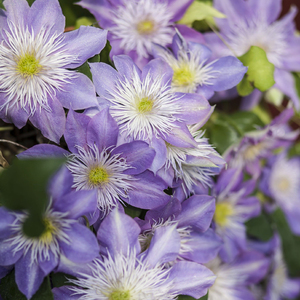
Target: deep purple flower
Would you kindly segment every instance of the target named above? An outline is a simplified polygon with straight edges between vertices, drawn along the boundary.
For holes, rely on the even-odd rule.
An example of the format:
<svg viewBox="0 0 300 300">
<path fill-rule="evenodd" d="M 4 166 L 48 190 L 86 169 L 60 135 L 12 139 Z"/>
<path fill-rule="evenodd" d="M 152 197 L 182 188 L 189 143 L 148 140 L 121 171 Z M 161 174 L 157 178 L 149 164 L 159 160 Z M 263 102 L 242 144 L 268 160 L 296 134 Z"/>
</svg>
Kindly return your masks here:
<svg viewBox="0 0 300 300">
<path fill-rule="evenodd" d="M 181 203 L 174 197 L 169 203 L 164 206 L 159 207 L 146 213 L 145 220 L 136 219 L 142 230 L 142 232 L 139 237 L 140 244 L 143 252 L 149 247 L 150 242 L 158 228 L 170 226 L 176 226 L 176 229 L 180 237 L 180 249 L 176 261 L 184 260 L 197 262 L 198 263 L 205 263 L 215 258 L 222 244 L 221 239 L 208 227 L 210 226 L 215 209 L 215 201 L 213 197 L 205 195 L 194 195 Z"/>
<path fill-rule="evenodd" d="M 195 93 L 199 93 L 208 99 L 212 97 L 215 91 L 221 91 L 229 89 L 237 85 L 242 79 L 247 70 L 247 68 L 236 58 L 232 56 L 226 56 L 209 63 L 208 62 L 211 55 L 211 50 L 205 46 L 201 44 L 193 42 L 186 42 L 184 38 L 178 33 L 173 37 L 172 48 L 172 53 L 166 48 L 159 45 L 154 45 L 154 57 L 160 57 L 170 65 L 174 72 L 172 80 L 172 90 L 176 92 Z"/>
<path fill-rule="evenodd" d="M 43 135 L 53 141 L 58 142 L 64 131 L 65 125 L 65 113 L 63 107 L 75 109 L 85 109 L 96 105 L 95 89 L 88 77 L 78 72 L 69 70 L 80 66 L 89 58 L 100 52 L 106 44 L 106 31 L 91 27 L 81 27 L 75 31 L 64 33 L 65 19 L 57 0 L 36 0 L 30 8 L 26 0 L 4 0 L 6 11 L 2 13 L 6 16 L 1 18 L 0 55 L 0 118 L 6 122 L 13 123 L 19 128 L 23 127 L 29 119 L 34 126 L 40 129 Z"/>
<path fill-rule="evenodd" d="M 182 17 L 186 10 L 193 1 L 191 0 L 103 0 L 82 0 L 79 4 L 90 11 L 95 17 L 101 27 L 109 30 L 108 39 L 113 47 L 110 54 L 111 58 L 115 55 L 124 54 L 129 55 L 139 67 L 144 66 L 152 57 L 152 45 L 155 43 L 165 46 L 171 44 L 175 31 L 175 21 L 177 21 Z M 176 25 L 177 28 L 183 35 L 192 40 L 204 41 L 202 35 L 191 28 L 184 25 Z"/>
<path fill-rule="evenodd" d="M 79 223 L 77 219 L 83 215 L 94 211 L 97 204 L 94 197 L 86 191 L 64 193 L 65 187 L 61 185 L 61 175 L 53 181 L 51 192 L 51 197 L 48 205 L 43 215 L 43 219 L 45 226 L 45 230 L 40 237 L 30 237 L 24 234 L 22 227 L 24 222 L 29 215 L 25 212 L 11 212 L 2 207 L 0 209 L 0 217 L 1 221 L 0 234 L 0 266 L 9 267 L 14 265 L 15 269 L 15 280 L 20 291 L 29 299 L 33 296 L 47 275 L 56 268 L 62 255 L 66 257 L 73 262 L 78 263 L 87 263 L 92 261 L 99 253 L 99 246 L 94 234 L 85 226 Z"/>
<path fill-rule="evenodd" d="M 254 189 L 256 184 L 255 180 L 251 180 L 243 182 L 243 173 L 237 169 L 229 169 L 227 170 L 223 170 L 218 179 L 212 193 L 216 198 L 216 208 L 214 216 L 215 226 L 216 233 L 223 239 L 224 243 L 219 254 L 223 261 L 228 262 L 233 261 L 235 257 L 247 249 L 246 237 L 246 229 L 244 223 L 251 218 L 258 216 L 260 212 L 260 205 L 259 201 L 256 197 L 250 196 Z"/>
<path fill-rule="evenodd" d="M 282 6 L 282 0 L 250 0 L 246 1 L 240 0 L 214 0 L 214 7 L 225 14 L 228 18 L 215 20 L 220 29 L 220 33 L 226 44 L 214 33 L 205 34 L 205 38 L 208 46 L 214 51 L 216 57 L 220 57 L 230 55 L 240 56 L 244 54 L 249 50 L 251 46 L 258 46 L 265 50 L 269 61 L 275 65 L 275 87 L 291 98 L 296 109 L 300 109 L 299 98 L 296 91 L 293 76 L 290 71 L 300 71 L 300 61 L 299 57 L 300 47 L 300 39 L 295 33 L 295 25 L 293 20 L 297 12 L 296 7 L 292 7 L 289 13 L 279 20 L 276 20 L 280 14 Z M 257 91 L 250 96 L 246 98 L 243 107 L 248 109 L 255 105 L 261 96 L 261 92 Z"/>
<path fill-rule="evenodd" d="M 98 205 L 98 209 L 106 214 L 121 201 L 140 208 L 149 209 L 165 204 L 171 198 L 162 191 L 167 188 L 166 184 L 147 169 L 151 166 L 155 153 L 144 141 L 135 141 L 128 143 L 119 144 L 118 139 L 119 130 L 116 122 L 110 115 L 107 108 L 105 108 L 92 118 L 85 115 L 70 111 L 67 118 L 66 130 L 64 134 L 70 153 L 56 146 L 50 145 L 37 145 L 22 153 L 19 157 L 29 156 L 66 155 L 68 159 L 67 166 L 69 173 L 73 178 L 73 188 L 77 190 L 86 190 L 97 198 Z"/>
<path fill-rule="evenodd" d="M 174 299 L 178 294 L 183 294 L 198 298 L 206 294 L 207 288 L 213 284 L 215 276 L 205 267 L 197 263 L 182 261 L 177 263 L 169 268 L 164 268 L 164 264 L 174 260 L 178 254 L 180 246 L 180 238 L 175 226 L 170 226 L 157 229 L 151 241 L 147 251 L 140 253 L 141 249 L 138 239 L 140 233 L 140 229 L 136 222 L 116 208 L 102 222 L 98 231 L 97 235 L 99 239 L 101 256 L 90 265 L 90 270 L 86 272 L 81 272 L 76 275 L 77 279 L 70 281 L 76 286 L 68 286 L 53 289 L 54 297 L 55 300 L 76 299 L 80 300 L 87 299 L 142 299 L 149 300 Z"/>
<path fill-rule="evenodd" d="M 174 93 L 171 89 L 171 83 L 173 72 L 169 65 L 160 59 L 154 59 L 144 67 L 142 72 L 127 55 L 114 56 L 114 63 L 118 71 L 103 63 L 91 63 L 91 70 L 98 95 L 100 96 L 99 103 L 100 108 L 107 105 L 112 116 L 116 121 L 120 129 L 120 133 L 126 142 L 134 140 L 144 140 L 157 152 L 151 168 L 156 173 L 165 163 L 167 159 L 167 143 L 178 147 L 195 148 L 197 144 L 194 139 L 187 126 L 206 121 L 211 112 L 211 107 L 208 102 L 203 96 L 196 94 Z"/>
</svg>

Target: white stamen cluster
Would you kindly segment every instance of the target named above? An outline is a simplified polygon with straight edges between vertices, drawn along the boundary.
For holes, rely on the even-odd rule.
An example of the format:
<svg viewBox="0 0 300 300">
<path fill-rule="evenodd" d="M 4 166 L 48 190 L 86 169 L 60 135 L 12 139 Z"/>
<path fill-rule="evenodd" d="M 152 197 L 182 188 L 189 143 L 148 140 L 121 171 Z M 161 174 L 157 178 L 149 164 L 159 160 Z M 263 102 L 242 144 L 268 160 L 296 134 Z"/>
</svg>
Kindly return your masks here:
<svg viewBox="0 0 300 300">
<path fill-rule="evenodd" d="M 68 156 L 68 160 L 67 167 L 70 171 L 72 173 L 74 182 L 73 187 L 77 190 L 88 190 L 97 189 L 98 195 L 98 207 L 101 211 L 108 212 L 115 206 L 117 205 L 118 201 L 122 201 L 119 197 L 128 198 L 128 191 L 133 187 L 129 182 L 135 179 L 132 176 L 124 174 L 123 172 L 131 167 L 127 164 L 125 159 L 118 154 L 111 155 L 111 151 L 104 149 L 100 152 L 96 145 L 90 146 L 89 144 L 86 150 L 78 145 L 78 154 L 73 153 Z M 106 174 L 106 178 L 100 183 L 91 182 L 90 177 L 91 171 L 97 167 L 102 168 Z"/>
<path fill-rule="evenodd" d="M 270 24 L 258 17 L 258 19 L 245 22 L 241 22 L 236 26 L 231 28 L 232 31 L 226 35 L 230 47 L 234 52 L 235 56 L 240 56 L 244 54 L 249 50 L 251 46 L 257 46 L 263 49 L 266 53 L 269 61 L 273 63 L 276 67 L 281 67 L 281 57 L 284 55 L 287 44 L 285 40 L 287 35 L 284 32 L 284 27 L 279 21 Z"/>
<path fill-rule="evenodd" d="M 170 217 L 166 220 L 161 219 L 157 222 L 154 222 L 149 230 L 145 230 L 142 234 L 139 235 L 139 240 L 141 247 L 142 251 L 145 251 L 149 246 L 152 238 L 157 228 L 161 227 L 172 226 L 177 226 L 177 222 L 176 220 L 172 220 L 172 217 Z M 192 251 L 191 247 L 188 244 L 191 238 L 190 236 L 191 232 L 191 230 L 189 226 L 184 226 L 186 227 L 176 227 L 176 229 L 180 237 L 180 247 L 178 259 L 181 259 L 181 255 Z"/>
<path fill-rule="evenodd" d="M 162 78 L 158 77 L 154 78 L 148 73 L 145 79 L 142 82 L 139 75 L 135 70 L 132 80 L 125 78 L 118 82 L 118 84 L 115 90 L 111 92 L 111 96 L 109 99 L 112 104 L 110 107 L 110 112 L 117 122 L 122 133 L 125 132 L 127 136 L 134 139 L 151 140 L 153 136 L 158 137 L 169 134 L 175 126 L 173 123 L 179 119 L 175 117 L 182 112 L 180 107 L 177 103 L 178 98 L 171 92 L 169 84 L 162 85 Z M 142 107 L 144 101 L 146 106 Z"/>
<path fill-rule="evenodd" d="M 23 231 L 23 224 L 28 216 L 26 213 L 15 213 L 16 218 L 11 226 L 11 229 L 13 233 L 13 236 L 6 240 L 7 243 L 15 246 L 13 252 L 16 253 L 21 250 L 22 250 L 25 256 L 30 251 L 31 263 L 36 263 L 39 261 L 46 261 L 51 259 L 50 252 L 57 258 L 59 257 L 61 251 L 59 246 L 58 241 L 61 241 L 68 244 L 69 242 L 68 232 L 71 228 L 71 224 L 75 223 L 77 221 L 70 219 L 65 218 L 69 214 L 56 211 L 50 208 L 51 202 L 45 213 L 43 218 L 45 225 L 45 232 L 43 232 L 41 236 L 35 238 L 26 236 Z"/>
<path fill-rule="evenodd" d="M 145 262 L 143 262 L 136 258 L 136 254 L 133 252 L 126 256 L 119 254 L 114 257 L 104 257 L 102 261 L 98 259 L 94 261 L 92 268 L 92 275 L 80 274 L 80 278 L 76 280 L 69 280 L 78 287 L 70 287 L 74 294 L 80 296 L 77 300 L 88 300 L 92 299 L 103 300 L 121 299 L 132 300 L 169 300 L 174 299 L 176 295 L 170 292 L 172 281 L 168 280 L 170 270 L 158 265 L 152 268 Z"/>
<path fill-rule="evenodd" d="M 16 105 L 24 109 L 29 109 L 29 113 L 33 115 L 37 108 L 51 110 L 48 104 L 47 98 L 55 96 L 57 90 L 63 90 L 64 85 L 72 80 L 76 75 L 76 73 L 65 69 L 65 66 L 77 60 L 77 56 L 66 54 L 62 47 L 65 47 L 63 33 L 50 35 L 50 30 L 43 26 L 39 32 L 20 24 L 15 24 L 8 20 L 8 29 L 3 29 L 1 34 L 3 39 L 0 45 L 0 88 L 1 92 L 6 93 L 6 101 L 0 108 L 0 110 L 4 109 L 8 110 L 11 107 Z M 25 69 L 31 67 L 29 72 Z"/>
<path fill-rule="evenodd" d="M 192 51 L 188 51 L 181 47 L 178 52 L 177 59 L 170 53 L 161 51 L 159 55 L 170 65 L 174 72 L 172 83 L 172 91 L 176 92 L 191 93 L 195 93 L 198 86 L 208 85 L 212 85 L 211 80 L 218 76 L 219 71 L 213 70 L 211 66 L 213 62 L 209 63 L 205 65 L 206 61 L 201 60 L 201 52 Z"/>
<path fill-rule="evenodd" d="M 115 12 L 115 16 L 112 20 L 115 26 L 108 28 L 115 38 L 121 40 L 120 47 L 124 49 L 126 53 L 135 50 L 137 53 L 139 58 L 148 58 L 152 51 L 152 43 L 156 43 L 164 46 L 171 43 L 174 32 L 172 27 L 173 23 L 171 21 L 172 15 L 169 11 L 167 2 L 163 1 L 143 0 L 126 1 L 124 0 L 122 6 L 121 4 Z"/>
</svg>

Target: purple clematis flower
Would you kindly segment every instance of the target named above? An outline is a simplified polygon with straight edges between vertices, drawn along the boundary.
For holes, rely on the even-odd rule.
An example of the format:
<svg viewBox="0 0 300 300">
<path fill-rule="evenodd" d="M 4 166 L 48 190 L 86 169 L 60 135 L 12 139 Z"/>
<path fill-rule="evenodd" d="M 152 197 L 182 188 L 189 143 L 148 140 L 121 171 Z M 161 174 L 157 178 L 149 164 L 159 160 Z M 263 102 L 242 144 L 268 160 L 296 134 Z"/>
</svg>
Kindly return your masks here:
<svg viewBox="0 0 300 300">
<path fill-rule="evenodd" d="M 246 235 L 246 229 L 244 223 L 251 218 L 258 216 L 261 208 L 259 201 L 256 197 L 249 196 L 253 191 L 256 184 L 256 180 L 250 180 L 243 183 L 243 173 L 237 169 L 229 169 L 227 170 L 223 170 L 218 179 L 212 193 L 216 198 L 216 208 L 214 216 L 214 221 L 216 233 L 223 238 L 224 244 L 221 249 L 219 254 L 223 261 L 227 262 L 231 262 L 247 248 Z"/>
<path fill-rule="evenodd" d="M 300 106 L 299 98 L 296 91 L 293 77 L 290 71 L 300 71 L 300 61 L 299 57 L 300 47 L 300 38 L 295 35 L 295 25 L 293 20 L 297 12 L 296 7 L 292 7 L 289 13 L 279 20 L 276 20 L 280 14 L 282 6 L 282 0 L 250 0 L 246 1 L 240 0 L 214 0 L 214 7 L 226 15 L 227 19 L 216 19 L 216 22 L 220 29 L 220 33 L 226 44 L 214 33 L 205 34 L 205 39 L 209 47 L 215 52 L 215 56 L 218 57 L 229 55 L 241 56 L 247 52 L 251 46 L 258 46 L 265 50 L 269 61 L 275 65 L 275 87 L 291 98 L 296 109 L 299 110 Z M 262 94 L 257 90 L 246 98 L 242 106 L 245 109 L 249 109 L 254 106 L 261 97 Z"/>
<path fill-rule="evenodd" d="M 179 294 L 183 294 L 198 298 L 207 293 L 207 288 L 213 284 L 215 276 L 205 267 L 197 263 L 184 261 L 179 262 L 169 268 L 164 268 L 164 264 L 173 260 L 177 257 L 180 246 L 180 238 L 175 226 L 162 227 L 157 229 L 146 252 L 140 253 L 141 250 L 138 238 L 140 233 L 140 228 L 136 222 L 116 208 L 102 222 L 97 234 L 100 245 L 100 257 L 90 264 L 90 269 L 85 272 L 81 272 L 76 275 L 77 279 L 70 281 L 76 286 L 67 286 L 60 288 L 53 288 L 54 300 L 66 300 L 101 299 L 105 300 L 114 299 L 134 299 L 157 300 L 165 299 L 168 300 L 175 299 Z"/>
<path fill-rule="evenodd" d="M 299 130 L 293 131 L 290 128 L 287 123 L 294 114 L 293 109 L 286 109 L 268 125 L 255 131 L 246 133 L 243 139 L 239 143 L 238 145 L 233 145 L 228 149 L 224 155 L 229 167 L 243 169 L 255 178 L 258 178 L 261 173 L 262 168 L 261 164 L 262 160 L 267 158 L 273 155 L 273 151 L 281 147 L 286 148 L 288 147 L 295 141 L 299 134 Z"/>
<path fill-rule="evenodd" d="M 269 197 L 274 200 L 274 205 L 271 204 L 271 210 L 279 206 L 284 212 L 291 229 L 295 234 L 300 235 L 300 210 L 299 206 L 300 200 L 300 160 L 299 156 L 288 159 L 286 151 L 285 151 L 278 155 L 275 155 L 269 159 L 262 172 L 262 176 L 260 182 L 260 189 Z"/>
<path fill-rule="evenodd" d="M 66 187 L 61 184 L 61 172 L 52 182 L 50 194 L 51 198 L 43 216 L 44 223 L 46 228 L 40 237 L 30 237 L 23 233 L 23 223 L 29 215 L 25 212 L 15 212 L 9 211 L 2 207 L 0 209 L 0 218 L 1 222 L 0 231 L 0 267 L 0 271 L 7 267 L 15 266 L 15 280 L 20 291 L 29 299 L 33 296 L 40 286 L 44 279 L 49 273 L 57 268 L 61 255 L 63 255 L 73 262 L 78 263 L 87 263 L 92 261 L 99 253 L 99 246 L 96 238 L 92 231 L 85 226 L 79 223 L 77 219 L 83 215 L 94 211 L 97 204 L 94 197 L 86 191 L 73 192 L 65 193 Z"/>
<path fill-rule="evenodd" d="M 36 127 L 40 129 L 43 135 L 49 139 L 58 143 L 65 129 L 65 113 L 63 107 L 75 109 L 85 109 L 96 105 L 95 89 L 88 77 L 78 72 L 69 70 L 80 66 L 89 58 L 100 52 L 106 44 L 107 31 L 91 27 L 81 27 L 75 31 L 64 33 L 65 19 L 57 0 L 36 0 L 30 8 L 26 0 L 4 0 L 5 11 L 1 11 L 0 62 L 0 118 L 9 123 L 13 123 L 19 128 L 23 127 L 28 119 Z"/>
<path fill-rule="evenodd" d="M 198 146 L 187 126 L 192 125 L 206 120 L 211 113 L 211 107 L 206 99 L 202 96 L 197 94 L 175 93 L 171 91 L 171 84 L 173 72 L 169 65 L 160 59 L 154 59 L 145 66 L 142 71 L 138 68 L 128 56 L 123 55 L 114 57 L 114 63 L 118 71 L 103 63 L 94 63 L 90 64 L 94 82 L 98 95 L 100 96 L 99 103 L 100 108 L 104 105 L 108 105 L 110 113 L 117 123 L 120 129 L 120 133 L 126 142 L 134 140 L 145 140 L 156 152 L 156 156 L 151 167 L 152 171 L 156 172 L 166 163 L 167 157 L 167 143 L 179 147 L 192 148 Z"/>
<path fill-rule="evenodd" d="M 172 90 L 176 92 L 193 93 L 198 93 L 209 99 L 212 97 L 215 91 L 221 91 L 229 89 L 237 85 L 242 79 L 247 70 L 247 68 L 236 58 L 232 56 L 226 56 L 209 63 L 207 63 L 212 53 L 210 49 L 203 45 L 198 43 L 192 42 L 187 43 L 180 33 L 178 33 L 173 37 L 172 48 L 172 53 L 166 48 L 159 45 L 154 45 L 154 57 L 160 57 L 170 65 L 174 72 L 172 80 Z"/>
<path fill-rule="evenodd" d="M 210 226 L 215 209 L 215 201 L 213 197 L 206 195 L 194 195 L 181 203 L 175 198 L 171 199 L 167 205 L 151 210 L 146 213 L 145 220 L 136 219 L 141 228 L 142 232 L 139 237 L 142 251 L 147 250 L 154 235 L 157 229 L 162 227 L 175 226 L 180 238 L 180 247 L 178 256 L 175 261 L 185 260 L 200 263 L 206 263 L 216 257 L 222 244 L 221 239 L 208 227 Z M 170 262 L 173 264 L 176 262 Z"/>
<path fill-rule="evenodd" d="M 67 166 L 69 171 L 67 175 L 73 177 L 73 188 L 77 190 L 86 190 L 97 199 L 99 210 L 106 214 L 121 201 L 126 202 L 133 206 L 146 209 L 151 209 L 162 205 L 169 201 L 170 197 L 162 191 L 168 187 L 159 177 L 155 177 L 151 171 L 147 170 L 151 165 L 156 152 L 143 141 L 135 141 L 128 143 L 118 144 L 118 138 L 119 130 L 117 124 L 109 113 L 107 107 L 92 118 L 82 114 L 76 113 L 70 110 L 67 119 L 66 130 L 64 135 L 69 149 L 72 153 L 53 145 L 37 145 L 22 153 L 19 157 L 57 155 L 66 155 L 68 159 Z"/>
<path fill-rule="evenodd" d="M 143 67 L 152 58 L 152 45 L 155 43 L 165 46 L 171 44 L 173 36 L 175 33 L 175 22 L 179 20 L 193 1 L 191 0 L 97 0 L 82 0 L 79 4 L 91 12 L 99 23 L 101 27 L 109 30 L 108 39 L 112 47 L 110 56 L 125 54 L 130 56 L 139 67 Z M 202 35 L 198 32 L 184 25 L 176 25 L 177 29 L 185 36 L 191 40 L 196 40 L 204 42 Z"/>
<path fill-rule="evenodd" d="M 255 251 L 246 251 L 235 259 L 235 261 L 229 264 L 225 263 L 218 257 L 205 265 L 212 270 L 217 277 L 213 286 L 209 289 L 208 300 L 217 300 L 221 299 L 228 300 L 255 300 L 254 296 L 250 291 L 249 286 L 252 284 L 256 284 L 263 279 L 266 275 L 270 264 L 269 259 L 259 252 Z"/>
</svg>

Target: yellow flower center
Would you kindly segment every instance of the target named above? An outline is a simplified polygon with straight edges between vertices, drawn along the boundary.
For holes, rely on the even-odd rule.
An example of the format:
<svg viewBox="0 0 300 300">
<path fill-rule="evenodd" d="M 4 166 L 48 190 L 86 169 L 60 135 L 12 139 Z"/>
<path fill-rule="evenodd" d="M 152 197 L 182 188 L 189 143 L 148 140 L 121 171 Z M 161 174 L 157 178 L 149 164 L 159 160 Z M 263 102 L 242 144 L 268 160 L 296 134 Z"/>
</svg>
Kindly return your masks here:
<svg viewBox="0 0 300 300">
<path fill-rule="evenodd" d="M 46 218 L 42 221 L 44 221 L 45 229 L 41 236 L 37 238 L 44 244 L 49 245 L 52 243 L 53 239 L 53 235 L 57 234 L 58 229 L 54 226 L 53 222 L 48 218 Z"/>
<path fill-rule="evenodd" d="M 174 85 L 179 86 L 186 86 L 190 84 L 194 81 L 194 75 L 191 71 L 189 67 L 186 65 L 184 65 L 178 68 L 173 68 L 174 72 L 172 81 Z"/>
<path fill-rule="evenodd" d="M 108 182 L 109 178 L 109 175 L 105 168 L 96 166 L 98 167 L 96 167 L 90 170 L 88 177 L 91 184 L 96 185 L 102 184 Z"/>
<path fill-rule="evenodd" d="M 278 189 L 283 192 L 286 192 L 290 187 L 290 183 L 288 179 L 284 178 L 280 178 L 279 182 L 278 183 Z"/>
<path fill-rule="evenodd" d="M 33 54 L 26 53 L 25 55 L 21 56 L 18 62 L 17 66 L 17 70 L 23 77 L 27 78 L 27 77 L 35 75 L 39 73 L 42 67 L 39 63 L 39 62 L 35 57 Z"/>
<path fill-rule="evenodd" d="M 140 100 L 139 101 L 137 105 L 137 108 L 138 112 L 144 114 L 151 111 L 153 107 L 153 100 L 149 99 L 149 97 L 145 97 Z"/>
<path fill-rule="evenodd" d="M 244 153 L 244 157 L 246 161 L 252 161 L 254 160 L 261 154 L 265 147 L 265 144 L 263 143 L 258 143 L 258 144 L 250 146 L 246 149 Z"/>
<path fill-rule="evenodd" d="M 226 225 L 228 221 L 228 217 L 229 217 L 234 214 L 233 208 L 231 204 L 227 202 L 216 203 L 216 208 L 215 212 L 214 217 L 215 222 L 220 226 L 224 226 Z"/>
<path fill-rule="evenodd" d="M 111 292 L 109 295 L 108 299 L 111 300 L 129 300 L 131 299 L 130 294 L 130 292 L 128 291 L 114 290 L 116 291 Z"/>
<path fill-rule="evenodd" d="M 142 35 L 146 35 L 152 33 L 154 29 L 154 25 L 152 21 L 148 20 L 144 20 L 146 21 L 143 21 L 137 24 L 137 31 Z"/>
</svg>

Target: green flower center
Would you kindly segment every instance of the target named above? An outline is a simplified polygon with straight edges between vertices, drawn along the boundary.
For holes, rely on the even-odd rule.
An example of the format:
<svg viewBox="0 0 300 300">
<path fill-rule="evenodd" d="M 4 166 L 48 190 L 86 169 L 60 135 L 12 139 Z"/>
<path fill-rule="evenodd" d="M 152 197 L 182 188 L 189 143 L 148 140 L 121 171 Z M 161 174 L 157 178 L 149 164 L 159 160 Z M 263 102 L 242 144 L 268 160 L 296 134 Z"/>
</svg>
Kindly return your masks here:
<svg viewBox="0 0 300 300">
<path fill-rule="evenodd" d="M 187 65 L 184 65 L 178 68 L 174 68 L 173 80 L 172 78 L 172 80 L 174 85 L 181 86 L 186 86 L 190 84 L 194 81 L 194 75 L 191 71 Z"/>
<path fill-rule="evenodd" d="M 228 217 L 230 217 L 234 212 L 231 204 L 227 202 L 216 203 L 216 208 L 215 212 L 214 217 L 215 222 L 220 226 L 224 226 L 226 225 L 228 221 Z"/>
<path fill-rule="evenodd" d="M 57 234 L 57 229 L 53 223 L 49 218 L 44 218 L 43 223 L 44 221 L 45 229 L 41 236 L 37 238 L 44 244 L 49 245 L 52 243 L 53 239 L 53 235 Z"/>
<path fill-rule="evenodd" d="M 108 182 L 109 178 L 109 175 L 105 168 L 97 166 L 97 167 L 94 168 L 90 170 L 88 177 L 91 184 L 96 185 L 102 184 Z"/>
<path fill-rule="evenodd" d="M 130 294 L 130 293 L 131 292 L 127 291 L 116 290 L 114 291 L 109 294 L 109 298 L 107 299 L 112 300 L 129 300 L 131 299 Z"/>
<path fill-rule="evenodd" d="M 42 67 L 39 63 L 39 61 L 35 58 L 36 57 L 32 54 L 27 53 L 21 57 L 18 62 L 17 67 L 18 72 L 24 77 L 27 77 L 35 75 L 40 72 L 40 71 Z"/>
<path fill-rule="evenodd" d="M 137 26 L 137 30 L 140 34 L 145 35 L 149 34 L 153 32 L 154 26 L 153 22 L 149 20 L 147 20 L 140 22 Z"/>
<path fill-rule="evenodd" d="M 153 107 L 153 100 L 149 99 L 149 97 L 145 97 L 143 98 L 138 102 L 137 107 L 138 112 L 143 114 L 151 111 Z"/>
</svg>

